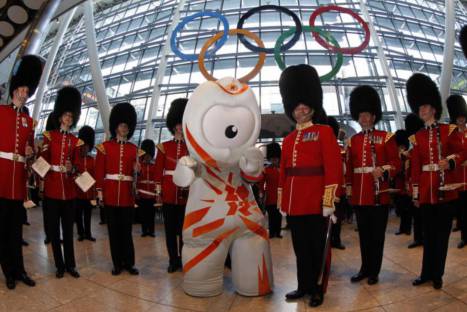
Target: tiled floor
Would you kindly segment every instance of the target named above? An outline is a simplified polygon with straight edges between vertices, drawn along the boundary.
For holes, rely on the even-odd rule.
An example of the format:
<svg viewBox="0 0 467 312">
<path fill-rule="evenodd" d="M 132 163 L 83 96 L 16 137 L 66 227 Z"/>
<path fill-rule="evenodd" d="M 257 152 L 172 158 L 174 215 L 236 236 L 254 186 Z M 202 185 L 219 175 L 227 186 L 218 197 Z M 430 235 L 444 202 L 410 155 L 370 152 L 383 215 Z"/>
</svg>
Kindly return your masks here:
<svg viewBox="0 0 467 312">
<path fill-rule="evenodd" d="M 422 249 L 406 249 L 412 237 L 394 235 L 398 220 L 392 216 L 388 227 L 383 267 L 379 284 L 370 287 L 366 283 L 350 284 L 349 277 L 358 270 L 360 262 L 357 234 L 354 230 L 354 225 L 343 225 L 343 240 L 348 249 L 341 251 L 334 251 L 331 280 L 324 304 L 318 309 L 309 308 L 305 299 L 291 304 L 284 301 L 284 294 L 296 287 L 294 258 L 289 232 L 285 232 L 283 240 L 271 240 L 274 266 L 275 289 L 273 294 L 260 298 L 247 298 L 234 294 L 228 270 L 225 275 L 225 291 L 222 295 L 207 299 L 193 298 L 185 295 L 181 287 L 182 273 L 166 274 L 167 258 L 162 228 L 158 225 L 156 238 L 140 238 L 138 226 L 134 226 L 134 238 L 136 249 L 137 264 L 142 274 L 136 278 L 125 273 L 117 277 L 110 275 L 111 265 L 106 228 L 97 224 L 97 211 L 93 217 L 93 227 L 97 242 L 75 242 L 75 251 L 78 267 L 82 277 L 76 280 L 66 275 L 64 279 L 56 280 L 51 249 L 43 244 L 42 217 L 40 209 L 33 209 L 28 213 L 32 226 L 25 226 L 25 237 L 31 246 L 24 248 L 27 271 L 36 279 L 38 285 L 32 289 L 20 283 L 14 291 L 7 290 L 2 276 L 0 280 L 0 311 L 10 312 L 17 311 L 146 311 L 150 312 L 183 311 L 313 311 L 349 311 L 353 310 L 370 311 L 467 311 L 467 248 L 460 250 L 456 248 L 460 233 L 452 233 L 443 290 L 436 291 L 430 285 L 414 288 L 410 282 L 419 273 Z"/>
</svg>

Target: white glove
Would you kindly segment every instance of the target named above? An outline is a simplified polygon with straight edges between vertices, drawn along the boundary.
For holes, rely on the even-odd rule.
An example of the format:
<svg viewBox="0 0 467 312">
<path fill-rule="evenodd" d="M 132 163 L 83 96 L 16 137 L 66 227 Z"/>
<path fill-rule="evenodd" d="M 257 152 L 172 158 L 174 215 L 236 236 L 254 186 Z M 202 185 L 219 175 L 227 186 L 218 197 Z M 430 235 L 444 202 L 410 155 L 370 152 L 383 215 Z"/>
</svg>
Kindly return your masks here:
<svg viewBox="0 0 467 312">
<path fill-rule="evenodd" d="M 254 147 L 251 147 L 245 150 L 239 161 L 239 166 L 242 171 L 247 174 L 253 176 L 258 176 L 262 172 L 264 165 L 264 157 L 262 152 L 258 148 Z"/>
<path fill-rule="evenodd" d="M 189 156 L 183 156 L 178 162 L 175 170 L 173 176 L 173 181 L 177 186 L 182 187 L 186 187 L 190 186 L 193 182 L 195 178 L 195 173 L 193 168 L 195 168 L 197 164 L 196 160 L 195 160 Z"/>
<path fill-rule="evenodd" d="M 335 208 L 325 207 L 323 207 L 323 217 L 328 217 L 332 215 L 333 215 L 333 214 L 335 210 Z"/>
</svg>

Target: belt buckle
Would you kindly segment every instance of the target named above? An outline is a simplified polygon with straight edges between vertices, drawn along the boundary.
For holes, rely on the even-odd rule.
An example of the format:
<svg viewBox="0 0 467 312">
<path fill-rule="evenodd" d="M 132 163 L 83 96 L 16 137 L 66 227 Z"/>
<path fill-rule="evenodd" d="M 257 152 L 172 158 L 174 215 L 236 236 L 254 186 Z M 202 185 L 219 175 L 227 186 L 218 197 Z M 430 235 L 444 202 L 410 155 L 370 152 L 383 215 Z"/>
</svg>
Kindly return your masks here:
<svg viewBox="0 0 467 312">
<path fill-rule="evenodd" d="M 65 173 L 66 171 L 66 167 L 64 165 L 60 165 L 60 172 Z"/>
<path fill-rule="evenodd" d="M 118 174 L 118 179 L 119 181 L 123 181 L 124 179 L 124 175 L 120 174 Z"/>
<path fill-rule="evenodd" d="M 18 161 L 19 159 L 19 155 L 15 153 L 13 153 L 12 161 L 13 160 L 14 161 Z"/>
</svg>

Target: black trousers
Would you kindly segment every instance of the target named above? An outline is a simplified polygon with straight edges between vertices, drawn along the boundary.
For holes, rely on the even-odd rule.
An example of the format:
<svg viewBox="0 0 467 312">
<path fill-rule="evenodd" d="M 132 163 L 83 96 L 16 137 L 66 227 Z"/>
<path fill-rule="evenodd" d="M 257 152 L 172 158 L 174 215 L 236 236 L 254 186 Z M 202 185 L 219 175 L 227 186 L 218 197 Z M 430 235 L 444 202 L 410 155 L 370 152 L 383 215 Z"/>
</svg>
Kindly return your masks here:
<svg viewBox="0 0 467 312">
<path fill-rule="evenodd" d="M 441 279 L 444 273 L 445 265 L 448 249 L 449 239 L 452 227 L 452 223 L 455 212 L 455 206 L 453 203 L 435 204 L 434 205 L 428 204 L 421 205 L 421 209 L 423 221 L 424 244 L 422 269 L 421 278 L 428 280 L 436 280 Z"/>
<path fill-rule="evenodd" d="M 336 246 L 341 244 L 341 235 L 342 221 L 346 216 L 347 207 L 348 203 L 346 197 L 342 196 L 340 199 L 339 203 L 336 203 L 336 206 L 335 215 L 337 219 L 335 224 L 333 224 L 331 231 L 331 237 L 332 245 Z"/>
<path fill-rule="evenodd" d="M 423 224 L 422 213 L 420 207 L 416 207 L 411 200 L 410 207 L 410 212 L 412 216 L 413 222 L 413 233 L 414 241 L 422 243 L 423 241 Z"/>
<path fill-rule="evenodd" d="M 400 221 L 399 232 L 410 234 L 411 233 L 412 223 L 412 217 L 411 210 L 410 210 L 412 201 L 410 196 L 398 194 L 394 196 L 394 203 L 400 217 Z"/>
<path fill-rule="evenodd" d="M 50 235 L 48 234 L 48 230 L 49 228 L 47 224 L 48 220 L 49 220 L 48 215 L 47 205 L 47 201 L 45 199 L 43 200 L 42 201 L 42 209 L 43 223 L 45 238 L 45 240 L 50 240 Z"/>
<path fill-rule="evenodd" d="M 59 200 L 46 198 L 47 206 L 46 222 L 48 228 L 47 233 L 51 241 L 55 263 L 57 270 L 74 269 L 76 266 L 74 253 L 73 230 L 73 226 L 75 218 L 75 200 Z M 61 226 L 63 241 L 63 254 L 62 251 L 62 246 L 60 236 L 60 224 Z"/>
<path fill-rule="evenodd" d="M 281 231 L 281 228 L 282 216 L 280 212 L 277 208 L 277 205 L 267 205 L 266 208 L 267 214 L 268 214 L 269 232 L 270 237 L 279 236 Z"/>
<path fill-rule="evenodd" d="M 305 215 L 301 216 L 288 216 L 287 219 L 291 231 L 293 247 L 296 257 L 298 289 L 311 294 L 316 294 L 320 291 L 318 287 L 318 279 L 323 259 L 323 255 L 325 238 L 326 219 L 321 215 Z"/>
<path fill-rule="evenodd" d="M 120 207 L 106 206 L 106 212 L 110 246 L 112 261 L 115 268 L 132 268 L 135 264 L 135 254 L 132 233 L 132 227 L 134 215 L 134 207 Z"/>
<path fill-rule="evenodd" d="M 182 234 L 185 211 L 185 205 L 178 205 L 168 204 L 164 203 L 162 208 L 163 210 L 164 222 L 164 226 L 166 239 L 166 243 L 169 256 L 169 263 L 173 265 L 179 264 L 181 260 L 181 255 L 183 244 L 183 239 Z"/>
<path fill-rule="evenodd" d="M 76 216 L 75 220 L 76 222 L 78 235 L 81 237 L 92 237 L 91 230 L 91 224 L 92 206 L 90 200 L 78 199 L 76 201 Z"/>
<path fill-rule="evenodd" d="M 458 208 L 456 208 L 460 210 L 460 221 L 461 239 L 466 242 L 467 242 L 467 204 L 466 206 L 467 200 L 467 191 L 461 191 L 463 192 L 459 192 L 459 198 L 456 204 Z"/>
<path fill-rule="evenodd" d="M 25 272 L 22 249 L 22 235 L 23 201 L 11 200 L 0 198 L 0 261 L 3 273 L 6 278 L 16 278 Z"/>
<path fill-rule="evenodd" d="M 155 230 L 155 216 L 156 210 L 154 206 L 155 200 L 153 199 L 144 199 L 142 198 L 138 200 L 138 201 L 140 221 L 143 235 L 144 234 L 154 234 Z"/>
<path fill-rule="evenodd" d="M 382 264 L 386 229 L 388 220 L 388 206 L 384 205 L 377 206 L 355 206 L 359 237 L 362 263 L 360 270 L 361 273 L 372 277 L 377 277 L 380 272 Z"/>
<path fill-rule="evenodd" d="M 106 208 L 101 204 L 99 208 L 100 223 L 102 224 L 106 224 L 107 220 L 106 213 Z"/>
</svg>

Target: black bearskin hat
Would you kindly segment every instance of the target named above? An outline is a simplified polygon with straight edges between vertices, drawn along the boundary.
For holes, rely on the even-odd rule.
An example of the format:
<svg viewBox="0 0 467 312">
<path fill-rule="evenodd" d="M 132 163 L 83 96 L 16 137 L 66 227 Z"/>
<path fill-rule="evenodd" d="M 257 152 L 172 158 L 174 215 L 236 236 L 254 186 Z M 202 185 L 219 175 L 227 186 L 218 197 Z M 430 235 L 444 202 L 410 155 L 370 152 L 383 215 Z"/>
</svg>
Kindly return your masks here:
<svg viewBox="0 0 467 312">
<path fill-rule="evenodd" d="M 59 128 L 58 119 L 56 116 L 56 114 L 53 110 L 49 115 L 47 119 L 45 129 L 46 131 L 50 131 L 55 130 Z"/>
<path fill-rule="evenodd" d="M 153 140 L 149 139 L 146 139 L 142 141 L 141 145 L 141 149 L 147 154 L 151 156 L 151 158 L 154 158 L 155 154 L 155 144 Z"/>
<path fill-rule="evenodd" d="M 450 122 L 455 125 L 458 117 L 463 116 L 467 119 L 467 107 L 466 102 L 463 97 L 464 96 L 458 95 L 452 95 L 448 97 L 447 102 L 447 106 L 450 118 Z"/>
<path fill-rule="evenodd" d="M 129 132 L 127 138 L 128 140 L 132 137 L 136 127 L 137 119 L 137 115 L 134 107 L 129 103 L 120 103 L 115 105 L 112 109 L 110 115 L 109 125 L 112 138 L 116 138 L 116 130 L 121 123 L 125 123 L 129 128 Z"/>
<path fill-rule="evenodd" d="M 461 30 L 460 32 L 459 41 L 465 56 L 467 59 L 467 25 L 464 25 Z"/>
<path fill-rule="evenodd" d="M 440 118 L 442 113 L 441 96 L 438 88 L 434 81 L 428 76 L 420 73 L 414 73 L 408 80 L 406 84 L 407 94 L 407 100 L 410 107 L 413 112 L 418 115 L 419 107 L 427 104 L 432 106 L 436 111 L 435 117 L 438 121 Z"/>
<path fill-rule="evenodd" d="M 182 124 L 183 116 L 186 105 L 188 101 L 188 99 L 184 98 L 179 98 L 172 101 L 170 108 L 167 114 L 166 123 L 167 127 L 172 134 L 176 133 L 175 132 L 175 128 L 177 124 Z"/>
<path fill-rule="evenodd" d="M 72 129 L 76 126 L 79 120 L 81 112 L 81 105 L 82 101 L 80 92 L 76 88 L 72 86 L 65 86 L 58 91 L 54 107 L 55 116 L 58 122 L 63 114 L 67 112 L 71 112 L 73 116 L 73 120 Z"/>
<path fill-rule="evenodd" d="M 381 120 L 382 115 L 382 111 L 380 98 L 378 92 L 372 87 L 367 85 L 363 85 L 355 88 L 351 92 L 349 101 L 349 105 L 351 116 L 353 120 L 358 121 L 360 112 L 369 112 L 375 116 L 375 125 Z"/>
<path fill-rule="evenodd" d="M 424 122 L 419 118 L 417 114 L 413 113 L 411 113 L 406 116 L 404 123 L 405 121 L 405 129 L 409 137 L 417 132 L 422 128 L 424 127 Z"/>
<path fill-rule="evenodd" d="M 315 68 L 309 65 L 301 64 L 287 67 L 282 73 L 279 80 L 279 87 L 285 113 L 290 119 L 295 121 L 293 114 L 294 109 L 301 103 L 311 108 L 316 113 L 322 109 L 322 104 L 323 94 L 320 79 Z"/>
<path fill-rule="evenodd" d="M 334 133 L 336 138 L 338 137 L 340 127 L 338 122 L 336 118 L 331 116 L 327 118 L 327 124 L 332 128 L 333 132 Z"/>
<path fill-rule="evenodd" d="M 408 149 L 410 145 L 409 142 L 409 138 L 408 140 L 409 135 L 408 135 L 407 131 L 403 130 L 398 130 L 395 132 L 395 136 L 396 144 L 399 146 L 403 146 L 407 149 Z"/>
<path fill-rule="evenodd" d="M 92 150 L 94 146 L 95 142 L 95 132 L 93 128 L 89 126 L 85 125 L 79 131 L 78 137 L 89 147 L 89 150 Z"/>
<path fill-rule="evenodd" d="M 39 56 L 33 55 L 26 55 L 21 58 L 16 65 L 13 71 L 12 76 L 10 83 L 9 90 L 10 97 L 13 97 L 13 93 L 17 88 L 25 86 L 29 87 L 29 97 L 31 97 L 35 92 L 40 80 L 45 62 L 43 58 Z"/>
<path fill-rule="evenodd" d="M 281 158 L 281 147 L 278 143 L 274 142 L 272 142 L 266 146 L 266 158 L 270 160 L 270 159 L 275 158 Z"/>
<path fill-rule="evenodd" d="M 327 124 L 328 122 L 328 117 L 326 111 L 321 107 L 313 113 L 312 118 L 312 122 L 315 124 Z"/>
</svg>

